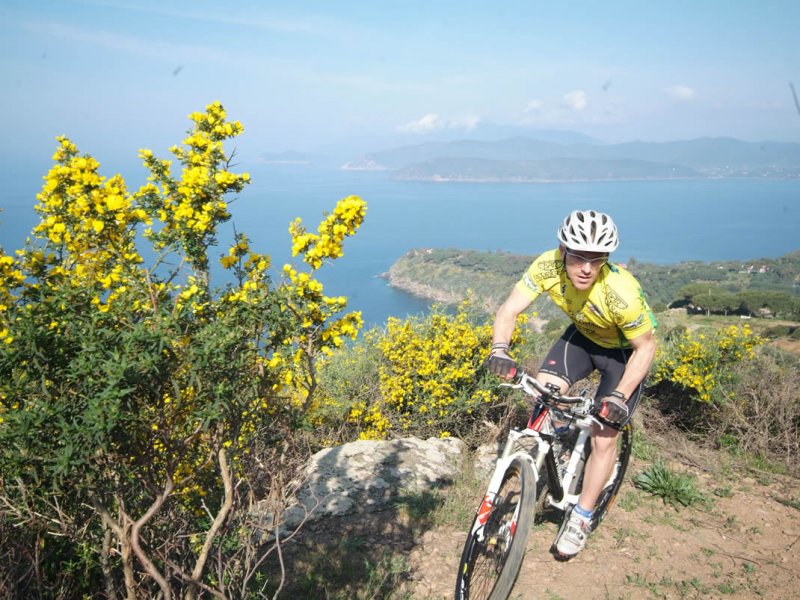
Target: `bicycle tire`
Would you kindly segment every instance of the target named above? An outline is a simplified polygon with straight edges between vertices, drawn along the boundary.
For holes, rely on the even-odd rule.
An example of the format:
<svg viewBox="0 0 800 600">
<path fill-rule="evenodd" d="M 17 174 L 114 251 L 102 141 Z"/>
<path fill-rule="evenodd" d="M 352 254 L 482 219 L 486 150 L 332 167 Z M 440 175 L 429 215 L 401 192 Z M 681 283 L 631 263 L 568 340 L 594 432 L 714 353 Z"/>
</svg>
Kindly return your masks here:
<svg viewBox="0 0 800 600">
<path fill-rule="evenodd" d="M 515 458 L 506 469 L 500 486 L 491 504 L 484 501 L 479 508 L 464 547 L 459 565 L 455 593 L 456 600 L 506 600 L 511 591 L 521 566 L 531 523 L 534 517 L 536 498 L 536 478 L 530 464 L 522 458 Z M 483 529 L 474 530 L 476 523 L 483 518 Z M 481 531 L 484 535 L 481 541 L 478 536 Z"/>
<path fill-rule="evenodd" d="M 625 475 L 629 461 L 632 448 L 633 436 L 633 425 L 630 421 L 622 429 L 617 439 L 617 455 L 612 476 L 607 484 L 601 492 L 595 505 L 593 517 L 591 525 L 591 532 L 597 528 L 613 505 L 615 501 Z"/>
</svg>

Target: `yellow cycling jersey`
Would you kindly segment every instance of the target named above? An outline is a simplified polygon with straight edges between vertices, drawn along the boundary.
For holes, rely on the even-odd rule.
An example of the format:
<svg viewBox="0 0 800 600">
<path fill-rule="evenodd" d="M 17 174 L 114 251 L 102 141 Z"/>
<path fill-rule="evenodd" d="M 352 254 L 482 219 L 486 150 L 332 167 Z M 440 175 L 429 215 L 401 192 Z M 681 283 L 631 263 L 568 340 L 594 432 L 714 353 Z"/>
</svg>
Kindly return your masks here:
<svg viewBox="0 0 800 600">
<path fill-rule="evenodd" d="M 558 307 L 567 314 L 581 333 L 594 342 L 605 348 L 630 348 L 629 340 L 656 328 L 656 320 L 646 301 L 640 284 L 626 269 L 612 263 L 605 264 L 591 288 L 583 291 L 576 289 L 567 276 L 559 249 L 546 252 L 536 258 L 515 287 L 533 301 L 545 291 Z"/>
</svg>

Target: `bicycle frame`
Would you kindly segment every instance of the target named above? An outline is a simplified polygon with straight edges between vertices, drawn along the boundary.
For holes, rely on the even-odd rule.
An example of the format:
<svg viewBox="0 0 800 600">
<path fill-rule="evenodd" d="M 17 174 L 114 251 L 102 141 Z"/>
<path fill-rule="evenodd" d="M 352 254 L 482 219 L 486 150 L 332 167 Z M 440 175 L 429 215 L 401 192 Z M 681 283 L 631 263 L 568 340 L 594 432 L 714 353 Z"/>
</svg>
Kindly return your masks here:
<svg viewBox="0 0 800 600">
<path fill-rule="evenodd" d="M 588 442 L 595 426 L 603 428 L 603 422 L 595 418 L 598 411 L 594 400 L 584 394 L 577 396 L 562 396 L 558 385 L 542 384 L 525 372 L 512 373 L 516 383 L 505 385 L 522 390 L 534 399 L 535 409 L 525 428 L 510 431 L 464 545 L 456 579 L 455 597 L 459 600 L 505 600 L 511 592 L 525 555 L 528 534 L 538 511 L 547 503 L 565 515 L 550 551 L 560 559 L 570 559 L 558 550 L 557 541 L 564 531 L 572 508 L 578 502 L 581 483 L 590 449 Z M 597 527 L 613 503 L 626 470 L 631 451 L 632 426 L 627 424 L 622 429 L 613 471 L 595 503 L 590 529 Z"/>
<path fill-rule="evenodd" d="M 512 429 L 509 433 L 504 449 L 497 462 L 485 496 L 479 509 L 472 533 L 483 541 L 483 528 L 494 504 L 506 470 L 516 458 L 520 458 L 531 466 L 536 482 L 544 472 L 547 478 L 550 505 L 562 511 L 577 503 L 580 494 L 569 493 L 575 481 L 581 474 L 578 467 L 584 456 L 585 441 L 590 437 L 593 424 L 600 423 L 591 416 L 592 398 L 580 397 L 565 398 L 576 406 L 571 410 L 562 410 L 543 404 L 541 411 L 533 415 L 524 430 Z M 579 432 L 573 448 L 569 449 L 571 453 L 562 478 L 558 476 L 558 468 L 553 451 L 553 442 L 557 437 L 552 424 L 553 412 L 571 423 Z M 541 402 L 542 395 L 549 392 L 529 376 L 524 374 L 519 383 L 512 386 L 521 389 Z M 536 453 L 523 450 L 513 451 L 518 441 L 529 438 L 535 442 Z M 510 525 L 513 529 L 518 519 L 518 505 Z"/>
</svg>

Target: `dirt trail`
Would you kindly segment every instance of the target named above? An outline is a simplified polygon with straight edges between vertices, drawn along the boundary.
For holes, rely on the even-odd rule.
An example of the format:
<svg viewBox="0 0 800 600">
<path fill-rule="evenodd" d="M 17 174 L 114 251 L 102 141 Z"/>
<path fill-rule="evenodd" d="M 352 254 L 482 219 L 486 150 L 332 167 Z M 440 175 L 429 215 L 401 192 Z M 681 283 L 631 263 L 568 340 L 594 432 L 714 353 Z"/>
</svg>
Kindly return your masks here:
<svg viewBox="0 0 800 600">
<path fill-rule="evenodd" d="M 557 523 L 544 521 L 532 530 L 522 568 L 511 597 L 515 599 L 674 598 L 800 598 L 800 511 L 796 505 L 800 495 L 800 486 L 794 478 L 772 476 L 759 482 L 752 477 L 739 477 L 731 473 L 721 483 L 718 477 L 696 469 L 698 488 L 715 500 L 710 506 L 676 510 L 632 487 L 628 478 L 621 491 L 617 504 L 589 541 L 585 550 L 570 562 L 557 562 L 549 552 L 557 527 Z M 414 581 L 409 585 L 414 598 L 452 598 L 454 578 L 465 534 L 449 528 L 436 528 L 426 532 L 408 557 Z M 634 474 L 644 467 L 633 461 L 630 473 Z"/>
<path fill-rule="evenodd" d="M 549 551 L 559 524 L 553 512 L 532 527 L 522 568 L 511 596 L 514 600 L 541 599 L 564 600 L 664 598 L 779 599 L 800 598 L 800 479 L 755 471 L 738 464 L 729 454 L 698 449 L 675 432 L 657 441 L 658 454 L 669 459 L 669 469 L 695 476 L 696 487 L 710 501 L 677 510 L 632 485 L 632 478 L 650 465 L 633 457 L 616 503 L 580 555 L 568 562 L 555 561 Z M 452 490 L 403 502 L 379 512 L 357 514 L 318 522 L 303 529 L 298 541 L 285 547 L 289 581 L 284 597 L 341 600 L 453 599 L 456 571 L 468 527 L 436 526 L 442 520 L 443 498 L 459 498 L 446 509 L 460 512 L 462 521 L 470 521 L 483 490 Z"/>
</svg>

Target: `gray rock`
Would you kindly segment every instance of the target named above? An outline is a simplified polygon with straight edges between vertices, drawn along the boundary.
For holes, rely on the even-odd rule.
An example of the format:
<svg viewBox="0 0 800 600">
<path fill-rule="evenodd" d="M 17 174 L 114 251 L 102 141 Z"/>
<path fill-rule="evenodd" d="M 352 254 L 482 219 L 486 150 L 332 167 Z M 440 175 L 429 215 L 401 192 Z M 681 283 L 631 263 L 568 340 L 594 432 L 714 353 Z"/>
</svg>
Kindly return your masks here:
<svg viewBox="0 0 800 600">
<path fill-rule="evenodd" d="M 312 521 L 332 516 L 338 516 L 358 511 L 379 511 L 389 502 L 405 495 L 421 494 L 453 481 L 460 471 L 467 452 L 465 444 L 460 440 L 453 438 L 423 440 L 412 437 L 387 441 L 362 440 L 321 451 L 312 456 L 302 471 L 295 500 L 282 515 L 280 530 L 289 532 L 305 521 Z"/>
<path fill-rule="evenodd" d="M 498 457 L 502 450 L 496 442 L 489 444 L 485 444 L 477 448 L 474 455 L 474 469 L 475 477 L 479 480 L 488 482 L 494 470 Z"/>
</svg>

